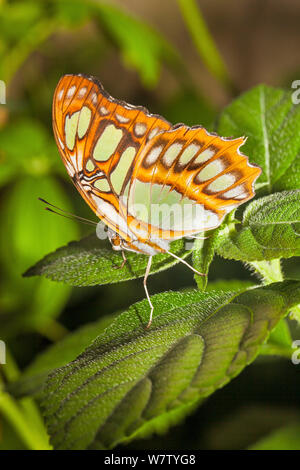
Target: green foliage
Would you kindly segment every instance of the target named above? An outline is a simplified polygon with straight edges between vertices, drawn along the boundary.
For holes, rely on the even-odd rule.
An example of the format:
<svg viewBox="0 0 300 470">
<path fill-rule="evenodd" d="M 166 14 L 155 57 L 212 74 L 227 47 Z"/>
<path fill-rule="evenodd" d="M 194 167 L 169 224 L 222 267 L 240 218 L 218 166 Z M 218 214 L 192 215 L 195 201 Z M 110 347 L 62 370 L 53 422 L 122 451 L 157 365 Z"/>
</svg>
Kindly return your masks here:
<svg viewBox="0 0 300 470">
<path fill-rule="evenodd" d="M 46 0 L 42 2 L 17 0 L 13 2 L 2 2 L 0 9 L 1 40 L 0 45 L 0 79 L 5 81 L 7 92 L 7 105 L 0 107 L 0 185 L 4 198 L 0 208 L 1 238 L 0 260 L 2 281 L 0 291 L 0 340 L 6 339 L 8 345 L 13 348 L 21 362 L 36 351 L 31 342 L 28 348 L 26 333 L 45 335 L 56 342 L 65 330 L 55 320 L 62 312 L 70 296 L 71 290 L 69 286 L 53 283 L 44 278 L 22 279 L 21 273 L 49 251 L 79 236 L 76 222 L 56 218 L 43 210 L 36 197 L 44 197 L 66 210 L 72 211 L 71 198 L 74 194 L 65 192 L 58 177 L 66 177 L 51 131 L 51 103 L 53 90 L 60 76 L 71 69 L 96 74 L 95 70 L 88 70 L 91 64 L 99 64 L 109 56 L 114 56 L 117 50 L 124 63 L 136 72 L 142 83 L 148 87 L 153 87 L 158 81 L 162 63 L 166 63 L 169 68 L 180 70 L 184 78 L 184 65 L 176 49 L 158 32 L 139 19 L 125 12 L 97 1 Z M 31 448 L 38 448 L 42 444 L 26 424 L 30 420 L 33 427 L 32 416 L 23 416 L 23 410 L 7 395 L 0 391 L 0 400 L 7 413 L 7 421 L 1 424 L 5 437 L 0 446 L 13 446 L 7 437 L 13 428 L 21 438 L 22 445 Z M 100 331 L 95 322 L 75 336 L 73 356 L 62 351 L 66 363 L 74 358 Z M 44 379 L 50 369 L 61 365 L 52 361 L 43 369 Z M 172 263 L 157 260 L 157 271 Z M 141 274 L 131 273 L 125 268 L 127 279 Z M 93 40 L 81 30 L 95 32 Z M 68 351 L 72 337 L 65 339 Z M 11 432 L 15 447 L 21 447 Z M 61 354 L 62 341 L 58 348 L 57 357 Z M 112 268 L 108 262 L 102 268 Z M 64 47 L 59 45 L 62 36 Z"/>
<path fill-rule="evenodd" d="M 300 141 L 300 135 L 298 131 L 300 127 L 300 109 L 298 105 L 293 103 L 291 92 L 260 85 L 247 92 L 227 107 L 221 115 L 218 127 L 219 135 L 230 136 L 237 136 L 246 135 L 248 139 L 242 150 L 245 154 L 249 156 L 251 161 L 259 165 L 263 170 L 256 186 L 266 193 L 300 188 L 300 165 L 299 161 Z"/>
<path fill-rule="evenodd" d="M 143 84 L 148 87 L 152 87 L 157 83 L 160 72 L 160 66 L 162 62 L 167 62 L 170 66 L 178 69 L 184 65 L 177 51 L 167 40 L 164 36 L 139 19 L 116 7 L 94 0 L 77 1 L 61 0 L 47 0 L 41 3 L 30 1 L 25 3 L 21 0 L 12 4 L 8 4 L 3 6 L 0 12 L 0 24 L 4 39 L 3 46 L 4 57 L 0 66 L 1 75 L 6 80 L 10 80 L 22 64 L 34 49 L 40 48 L 53 32 L 59 28 L 76 29 L 84 25 L 92 19 L 117 47 L 125 64 L 137 71 Z"/>
<path fill-rule="evenodd" d="M 0 130 L 1 148 L 1 153 L 3 157 L 3 163 L 5 168 L 9 168 L 10 180 L 24 174 L 34 175 L 38 176 L 48 174 L 54 166 L 58 166 L 52 157 L 56 152 L 55 142 L 50 137 L 49 133 L 41 123 L 28 119 L 22 119 L 12 124 L 7 128 Z M 8 177 L 3 183 L 9 183 Z M 28 142 L 25 147 L 24 142 Z"/>
<path fill-rule="evenodd" d="M 207 68 L 215 78 L 221 81 L 226 86 L 232 86 L 226 67 L 210 33 L 200 10 L 195 0 L 177 0 L 180 9 L 184 20 L 193 40 L 194 43 L 201 57 Z"/>
<path fill-rule="evenodd" d="M 75 28 L 83 24 L 90 19 L 90 7 L 88 2 L 83 2 L 80 0 L 72 0 L 72 3 L 68 0 L 60 0 L 54 2 L 54 14 L 58 21 L 66 27 Z"/>
<path fill-rule="evenodd" d="M 222 225 L 208 235 L 208 237 L 203 239 L 195 240 L 194 246 L 193 257 L 193 264 L 196 269 L 201 273 L 206 274 L 206 276 L 195 275 L 195 279 L 197 283 L 199 289 L 205 290 L 207 286 L 207 276 L 209 268 L 214 256 L 216 247 L 218 244 L 219 237 L 219 233 L 222 229 Z"/>
<path fill-rule="evenodd" d="M 143 330 L 149 314 L 146 300 L 135 304 L 115 320 L 99 337 L 87 325 L 87 335 L 82 331 L 82 340 L 74 347 L 77 334 L 49 350 L 16 385 L 11 388 L 12 393 L 26 394 L 37 393 L 42 402 L 49 431 L 55 448 L 110 448 L 119 443 L 165 431 L 193 410 L 203 399 L 225 384 L 236 375 L 259 354 L 290 357 L 292 352 L 289 327 L 283 317 L 299 303 L 299 285 L 295 282 L 281 282 L 261 288 L 235 281 L 235 292 L 226 283 L 213 285 L 207 292 L 193 291 L 160 294 L 152 297 L 154 308 L 154 321 L 150 331 Z M 275 270 L 268 281 L 268 271 L 262 263 L 299 255 L 300 191 L 296 189 L 288 191 L 276 192 L 252 201 L 227 218 L 220 228 L 208 234 L 208 238 L 196 241 L 193 253 L 194 266 L 206 275 L 216 252 L 221 256 L 250 263 L 263 275 L 267 283 L 275 279 L 282 281 L 280 265 L 270 265 L 268 270 Z M 143 276 L 148 257 L 128 253 L 128 263 L 121 269 L 113 269 L 121 264 L 121 256 L 101 245 L 96 236 L 89 236 L 78 242 L 74 242 L 48 255 L 27 271 L 26 276 L 42 275 L 56 281 L 62 281 L 70 285 L 95 285 L 119 282 Z M 254 153 L 255 161 L 268 170 L 266 155 L 266 128 L 271 129 L 267 120 L 256 135 L 254 145 L 250 135 L 248 144 L 261 149 Z M 246 100 L 248 108 L 257 106 L 256 101 L 248 102 L 249 96 L 244 95 L 223 112 L 220 125 L 224 126 L 232 109 L 243 109 Z M 168 255 L 158 255 L 154 257 L 152 273 L 165 269 L 177 262 Z M 258 88 L 261 97 L 267 95 L 265 112 L 267 116 L 279 92 Z M 182 257 L 188 255 L 183 240 L 173 243 L 172 251 Z M 266 182 L 258 183 L 258 187 L 272 189 L 275 185 L 275 175 L 270 173 Z M 208 279 L 196 276 L 199 289 L 205 290 Z M 63 355 L 66 360 L 60 360 L 56 353 L 60 351 L 66 351 Z M 75 355 L 82 351 L 93 338 L 91 345 L 74 360 Z"/>
<path fill-rule="evenodd" d="M 110 247 L 102 247 L 99 239 L 95 235 L 91 235 L 78 242 L 73 242 L 66 246 L 59 249 L 55 252 L 48 255 L 25 273 L 26 277 L 39 275 L 43 275 L 51 280 L 63 282 L 73 286 L 88 286 L 99 285 L 123 281 L 144 276 L 148 260 L 147 256 L 129 252 L 126 256 L 128 260 L 124 267 L 120 269 L 123 259 L 120 253 L 115 252 Z M 151 272 L 152 274 L 168 268 L 179 262 L 165 253 L 154 257 Z M 184 249 L 184 240 L 180 240 L 172 244 L 173 253 L 183 258 L 190 253 Z"/>
<path fill-rule="evenodd" d="M 276 355 L 284 357 L 291 358 L 293 352 L 292 343 L 292 339 L 290 331 L 286 319 L 282 319 L 271 333 L 268 342 L 262 345 L 261 350 L 261 354 L 268 355 Z"/>
<path fill-rule="evenodd" d="M 269 197 L 259 199 L 249 203 L 242 215 L 241 224 L 236 224 L 231 215 L 227 220 L 227 224 L 219 232 L 217 239 L 213 235 L 211 240 L 205 242 L 204 249 L 194 255 L 194 259 L 201 260 L 206 273 L 215 251 L 224 257 L 248 262 L 253 261 L 270 260 L 276 258 L 286 258 L 297 255 L 299 248 L 299 191 L 282 192 L 291 189 L 299 190 L 300 176 L 298 172 L 300 142 L 299 138 L 300 122 L 300 110 L 293 102 L 290 92 L 261 85 L 245 93 L 230 104 L 221 114 L 218 124 L 217 130 L 220 135 L 237 137 L 245 134 L 249 138 L 241 150 L 249 157 L 251 162 L 258 164 L 264 170 L 256 183 L 256 188 L 259 193 L 273 192 Z M 203 285 L 203 280 L 198 281 Z"/>
<path fill-rule="evenodd" d="M 7 5 L 1 5 L 1 13 L 0 17 L 1 31 L 3 36 L 10 45 L 16 42 L 27 33 L 29 29 L 33 27 L 35 22 L 38 21 L 41 14 L 41 5 L 37 2 L 29 1 L 25 3 L 21 2 L 7 3 Z"/>
<path fill-rule="evenodd" d="M 162 59 L 171 63 L 180 64 L 180 59 L 178 53 L 168 42 L 165 38 L 147 25 L 117 8 L 109 5 L 100 4 L 95 1 L 95 18 L 98 19 L 101 28 L 105 28 L 105 30 L 117 45 L 121 52 L 124 64 L 137 70 L 140 76 L 142 83 L 147 87 L 152 87 L 157 84 L 160 73 L 160 66 Z"/>
<path fill-rule="evenodd" d="M 267 436 L 261 439 L 255 444 L 250 447 L 250 450 L 300 450 L 300 437 L 299 439 L 300 431 L 300 426 L 299 421 L 288 425 L 277 430 L 271 433 Z"/>
<path fill-rule="evenodd" d="M 51 199 L 55 199 L 63 207 L 70 207 L 69 202 L 59 183 L 50 176 L 34 176 L 28 175 L 17 181 L 10 189 L 6 196 L 1 216 L 3 225 L 6 229 L 1 231 L 0 238 L 0 259 L 6 276 L 1 285 L 0 294 L 0 302 L 2 307 L 0 316 L 1 322 L 1 337 L 10 336 L 23 328 L 39 327 L 46 324 L 52 319 L 59 315 L 69 296 L 70 290 L 67 286 L 54 284 L 45 279 L 33 279 L 29 282 L 23 279 L 20 274 L 27 266 L 47 252 L 51 244 L 53 248 L 72 237 L 77 236 L 77 227 L 74 222 L 62 220 L 61 229 L 57 231 L 57 221 L 42 209 L 41 205 L 37 199 L 40 195 L 46 194 Z"/>
<path fill-rule="evenodd" d="M 280 284 L 254 289 L 237 296 L 233 293 L 203 293 L 196 291 L 185 293 L 167 293 L 154 296 L 155 318 L 152 330 L 144 331 L 144 323 L 147 319 L 146 301 L 137 304 L 121 315 L 94 341 L 90 347 L 73 362 L 51 374 L 43 394 L 43 408 L 54 447 L 61 449 L 80 449 L 92 446 L 96 440 L 98 448 L 109 448 L 123 441 L 128 441 L 135 437 L 145 437 L 154 431 L 164 432 L 215 390 L 223 386 L 256 357 L 262 341 L 266 340 L 271 330 L 293 304 L 300 301 L 300 285 L 296 280 Z"/>
<path fill-rule="evenodd" d="M 101 317 L 98 321 L 83 326 L 74 332 L 69 334 L 59 342 L 54 344 L 37 357 L 23 373 L 21 379 L 11 384 L 8 388 L 11 393 L 16 397 L 20 397 L 28 395 L 36 395 L 41 391 L 48 376 L 49 372 L 72 361 L 89 346 L 94 339 L 103 332 L 103 331 L 113 320 L 115 315 Z"/>
<path fill-rule="evenodd" d="M 217 116 L 216 106 L 191 78 L 185 60 L 169 40 L 145 21 L 120 8 L 95 0 L 46 0 L 42 2 L 17 0 L 1 3 L 0 79 L 5 80 L 8 92 L 7 105 L 0 107 L 0 186 L 3 199 L 0 208 L 0 255 L 2 280 L 0 290 L 0 340 L 5 339 L 8 347 L 8 362 L 0 371 L 1 448 L 50 449 L 40 409 L 55 449 L 109 448 L 157 433 L 162 434 L 193 411 L 216 390 L 225 386 L 259 355 L 257 363 L 269 368 L 272 361 L 291 359 L 293 337 L 298 334 L 290 317 L 300 321 L 300 289 L 298 268 L 300 221 L 300 107 L 294 104 L 288 91 L 260 85 L 237 97 Z M 147 300 L 139 301 L 143 292 L 142 283 L 135 280 L 144 276 L 148 257 L 128 252 L 128 263 L 121 270 L 122 257 L 94 235 L 80 232 L 76 222 L 57 217 L 44 211 L 37 198 L 43 197 L 65 210 L 91 217 L 66 177 L 51 131 L 51 102 L 54 88 L 62 73 L 75 71 L 103 75 L 120 58 L 124 82 L 135 76 L 140 84 L 134 98 L 153 101 L 154 112 L 159 112 L 172 122 L 184 122 L 189 125 L 201 124 L 223 136 L 248 136 L 242 151 L 263 170 L 256 186 L 256 198 L 229 215 L 220 227 L 194 243 L 194 249 L 186 249 L 185 239 L 171 244 L 171 251 L 183 259 L 192 253 L 193 266 L 207 276 L 195 276 L 198 291 L 189 285 L 194 281 L 173 257 L 162 255 L 154 256 L 151 273 L 161 273 L 151 279 L 151 291 L 161 293 L 152 296 L 154 318 L 152 328 L 145 330 L 149 315 Z M 195 1 L 177 1 L 182 19 L 206 68 L 218 82 L 228 103 L 235 88 L 213 38 Z M 257 441 L 253 449 L 299 449 L 299 425 L 296 421 Z M 158 86 L 162 77 L 174 83 L 174 93 L 157 103 L 150 90 Z M 249 279 L 243 266 L 228 259 L 243 263 L 261 277 L 261 284 Z M 15 354 L 23 370 L 17 372 L 10 350 Z M 281 269 L 282 260 L 293 263 L 293 270 Z M 54 342 L 48 346 L 43 336 Z M 161 292 L 175 287 L 179 291 Z M 154 447 L 163 447 L 165 440 Z"/>
<path fill-rule="evenodd" d="M 287 258 L 300 255 L 300 190 L 297 191 L 285 191 L 280 193 L 276 193 L 259 199 L 249 204 L 243 214 L 243 219 L 241 224 L 237 224 L 236 228 L 224 230 L 220 236 L 218 242 L 218 253 L 225 258 L 231 258 L 244 261 L 268 260 L 280 258 Z"/>
</svg>

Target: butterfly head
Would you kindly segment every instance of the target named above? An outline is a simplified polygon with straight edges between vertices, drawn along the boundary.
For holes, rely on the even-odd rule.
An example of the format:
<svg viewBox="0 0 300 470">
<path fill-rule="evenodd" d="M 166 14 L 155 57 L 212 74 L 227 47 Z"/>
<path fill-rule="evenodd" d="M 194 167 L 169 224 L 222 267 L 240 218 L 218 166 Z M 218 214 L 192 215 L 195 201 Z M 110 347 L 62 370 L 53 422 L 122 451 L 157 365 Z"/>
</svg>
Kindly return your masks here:
<svg viewBox="0 0 300 470">
<path fill-rule="evenodd" d="M 108 228 L 107 234 L 112 246 L 113 250 L 118 251 L 122 251 L 120 250 L 124 249 L 124 241 L 117 233 L 112 230 Z"/>
</svg>

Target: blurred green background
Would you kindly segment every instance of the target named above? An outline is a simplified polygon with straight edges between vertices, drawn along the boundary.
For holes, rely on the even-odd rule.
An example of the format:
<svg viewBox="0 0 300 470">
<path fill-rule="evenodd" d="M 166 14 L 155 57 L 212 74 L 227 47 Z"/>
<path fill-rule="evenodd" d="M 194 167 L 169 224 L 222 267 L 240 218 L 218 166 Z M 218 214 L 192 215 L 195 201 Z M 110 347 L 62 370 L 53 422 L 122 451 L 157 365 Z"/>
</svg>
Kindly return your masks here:
<svg viewBox="0 0 300 470">
<path fill-rule="evenodd" d="M 89 0 L 1 1 L 0 6 L 0 78 L 6 84 L 6 104 L 0 104 L 0 227 L 0 251 L 1 273 L 0 298 L 0 339 L 7 341 L 9 357 L 15 358 L 14 374 L 23 369 L 45 348 L 79 326 L 120 310 L 145 297 L 141 280 L 100 287 L 74 289 L 41 278 L 23 279 L 22 273 L 47 253 L 90 232 L 85 226 L 46 212 L 37 198 L 42 197 L 64 209 L 84 217 L 96 219 L 69 180 L 58 153 L 52 132 L 51 116 L 52 96 L 59 78 L 66 73 L 83 73 L 97 76 L 111 95 L 134 104 L 143 104 L 153 112 L 163 114 L 171 123 L 184 122 L 189 125 L 201 124 L 213 130 L 219 111 L 237 95 L 259 83 L 290 88 L 292 80 L 299 79 L 300 4 L 295 0 L 279 1 L 235 0 L 166 0 L 162 1 L 120 0 L 102 2 Z M 271 431 L 293 423 L 299 416 L 299 368 L 287 360 L 266 358 L 258 360 L 229 385 L 216 393 L 192 416 L 165 436 L 135 443 L 130 447 L 181 449 L 187 448 L 230 449 L 248 447 Z M 193 274 L 181 266 L 175 266 L 170 272 L 163 272 L 151 278 L 149 284 L 150 293 L 193 286 Z M 208 280 L 231 279 L 256 281 L 241 264 L 216 258 L 211 267 Z M 0 416 L 0 449 L 27 447 L 5 418 Z M 290 271 L 297 271 L 297 265 L 290 261 L 288 267 Z M 284 447 L 286 435 L 277 437 Z"/>
</svg>

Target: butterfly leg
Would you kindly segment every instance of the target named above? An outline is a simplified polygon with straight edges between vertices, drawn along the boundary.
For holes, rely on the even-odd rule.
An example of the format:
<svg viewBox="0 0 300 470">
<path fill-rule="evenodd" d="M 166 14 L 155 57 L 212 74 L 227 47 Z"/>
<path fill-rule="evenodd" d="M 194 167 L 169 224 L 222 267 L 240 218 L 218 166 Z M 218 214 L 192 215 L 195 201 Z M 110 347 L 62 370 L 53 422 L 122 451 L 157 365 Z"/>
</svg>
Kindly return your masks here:
<svg viewBox="0 0 300 470">
<path fill-rule="evenodd" d="M 123 261 L 120 266 L 115 266 L 114 269 L 122 269 L 126 263 L 127 261 L 127 259 L 123 250 L 122 249 L 122 253 Z"/>
<path fill-rule="evenodd" d="M 188 263 L 183 259 L 179 257 L 173 253 L 169 251 L 166 250 L 166 254 L 167 253 L 173 257 L 187 266 L 194 272 L 198 275 L 201 276 L 205 276 L 208 274 L 202 273 L 201 273 L 197 270 L 194 268 Z"/>
<path fill-rule="evenodd" d="M 187 237 L 185 238 L 187 238 L 199 240 L 202 240 L 210 238 L 209 236 L 201 237 L 190 235 Z"/>
<path fill-rule="evenodd" d="M 147 298 L 150 308 L 150 314 L 148 323 L 146 327 L 147 330 L 151 325 L 152 321 L 152 316 L 154 308 L 150 299 L 150 298 L 147 287 L 147 279 L 150 272 L 150 270 L 152 262 L 152 256 L 149 256 L 149 258 L 145 274 L 143 282 L 144 287 Z"/>
</svg>

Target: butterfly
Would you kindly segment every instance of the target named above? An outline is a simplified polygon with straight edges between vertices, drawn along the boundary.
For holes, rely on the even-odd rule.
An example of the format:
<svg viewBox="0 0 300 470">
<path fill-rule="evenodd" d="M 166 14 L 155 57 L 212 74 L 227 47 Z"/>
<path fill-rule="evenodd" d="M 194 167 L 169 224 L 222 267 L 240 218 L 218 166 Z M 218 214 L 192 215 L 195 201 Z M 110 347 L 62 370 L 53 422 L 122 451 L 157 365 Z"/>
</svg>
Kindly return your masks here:
<svg viewBox="0 0 300 470">
<path fill-rule="evenodd" d="M 74 184 L 85 201 L 107 227 L 110 241 L 114 250 L 121 250 L 123 258 L 122 267 L 126 261 L 125 249 L 150 256 L 143 281 L 150 308 L 149 327 L 152 321 L 153 306 L 147 288 L 147 280 L 151 267 L 152 257 L 159 253 L 167 253 L 176 258 L 169 250 L 170 241 L 187 237 L 194 237 L 198 234 L 218 227 L 228 213 L 255 195 L 254 184 L 261 172 L 260 167 L 249 163 L 248 158 L 239 149 L 245 142 L 245 138 L 225 138 L 209 132 L 201 126 L 189 127 L 183 124 L 173 125 L 161 116 L 152 114 L 143 106 L 134 106 L 110 96 L 96 78 L 81 74 L 73 75 L 62 76 L 55 90 L 53 101 L 53 126 L 56 142 L 64 164 Z M 201 275 L 197 270 L 188 265 L 194 271 Z M 187 264 L 183 259 L 177 258 Z"/>
</svg>

